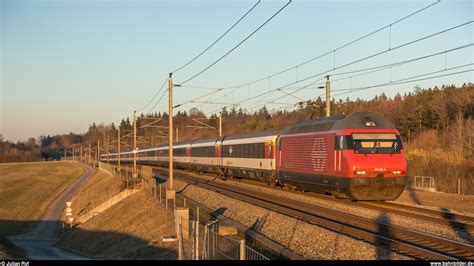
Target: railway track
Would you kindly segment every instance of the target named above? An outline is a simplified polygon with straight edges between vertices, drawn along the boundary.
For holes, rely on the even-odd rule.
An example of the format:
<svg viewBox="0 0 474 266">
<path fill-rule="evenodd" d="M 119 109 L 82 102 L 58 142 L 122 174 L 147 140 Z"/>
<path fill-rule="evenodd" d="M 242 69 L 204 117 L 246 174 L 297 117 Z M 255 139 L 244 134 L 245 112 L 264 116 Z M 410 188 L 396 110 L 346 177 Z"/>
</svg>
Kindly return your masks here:
<svg viewBox="0 0 474 266">
<path fill-rule="evenodd" d="M 338 199 L 332 196 L 314 193 L 310 192 L 292 191 L 294 193 L 319 199 L 320 200 L 332 202 L 349 206 L 374 210 L 381 212 L 399 215 L 423 221 L 430 223 L 448 227 L 459 232 L 461 232 L 467 235 L 474 235 L 474 217 L 453 213 L 448 211 L 428 209 L 424 208 L 406 205 L 390 202 L 378 202 L 374 201 L 354 202 L 354 201 Z M 265 185 L 260 182 L 244 180 L 246 181 L 237 181 L 240 182 L 249 183 L 253 185 L 269 188 Z M 474 244 L 474 239 L 471 238 L 470 245 Z M 280 188 L 273 188 L 275 189 L 284 190 Z"/>
<path fill-rule="evenodd" d="M 382 245 L 394 250 L 420 259 L 433 260 L 453 260 L 457 259 L 468 260 L 474 259 L 474 248 L 472 245 L 415 231 L 405 228 L 389 224 L 383 219 L 374 220 L 331 209 L 316 205 L 266 193 L 257 192 L 253 189 L 246 188 L 229 184 L 222 184 L 206 179 L 193 176 L 191 174 L 181 171 L 175 171 L 175 177 L 191 184 L 240 200 L 314 224 L 338 233 L 342 233 L 361 240 L 377 245 Z M 162 177 L 167 177 L 167 169 L 161 168 L 156 168 Z"/>
</svg>

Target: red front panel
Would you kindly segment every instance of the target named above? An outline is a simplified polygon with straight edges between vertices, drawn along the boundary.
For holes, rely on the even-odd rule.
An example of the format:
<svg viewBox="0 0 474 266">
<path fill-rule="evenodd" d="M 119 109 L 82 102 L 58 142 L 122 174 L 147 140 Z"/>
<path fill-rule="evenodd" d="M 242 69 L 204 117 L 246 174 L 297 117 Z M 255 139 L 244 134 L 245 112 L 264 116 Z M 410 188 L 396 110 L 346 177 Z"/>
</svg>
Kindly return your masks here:
<svg viewBox="0 0 474 266">
<path fill-rule="evenodd" d="M 357 153 L 352 149 L 348 150 L 339 150 L 335 152 L 341 154 L 339 163 L 337 162 L 338 170 L 340 164 L 340 175 L 346 177 L 383 177 L 393 177 L 406 176 L 406 158 L 403 148 L 400 153 L 386 154 L 363 154 Z M 354 133 L 393 133 L 398 136 L 401 134 L 395 129 L 392 130 L 388 129 L 353 129 L 347 130 L 336 131 L 337 135 L 350 135 Z M 357 171 L 365 171 L 365 174 L 357 174 Z M 400 173 L 394 174 L 394 171 L 400 171 Z"/>
</svg>

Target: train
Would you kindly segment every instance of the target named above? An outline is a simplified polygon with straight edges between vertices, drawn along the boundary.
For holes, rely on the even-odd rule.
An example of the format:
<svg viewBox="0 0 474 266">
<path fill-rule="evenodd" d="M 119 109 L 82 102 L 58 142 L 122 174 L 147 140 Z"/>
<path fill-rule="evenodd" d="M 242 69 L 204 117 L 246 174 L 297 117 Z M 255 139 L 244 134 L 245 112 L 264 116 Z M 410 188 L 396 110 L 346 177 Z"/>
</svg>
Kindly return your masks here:
<svg viewBox="0 0 474 266">
<path fill-rule="evenodd" d="M 301 121 L 281 129 L 271 130 L 174 143 L 173 150 L 173 164 L 175 168 L 215 174 L 223 179 L 232 178 L 260 180 L 271 185 L 287 186 L 293 189 L 333 195 L 339 198 L 346 198 L 356 201 L 380 201 L 397 199 L 407 184 L 407 164 L 400 134 L 392 122 L 380 115 L 370 112 L 357 112 L 347 115 L 337 115 L 323 118 Z M 169 167 L 169 144 L 149 148 L 137 150 L 137 163 L 143 164 Z M 124 163 L 133 163 L 133 151 L 100 155 L 101 161 L 116 162 L 119 158 Z"/>
</svg>

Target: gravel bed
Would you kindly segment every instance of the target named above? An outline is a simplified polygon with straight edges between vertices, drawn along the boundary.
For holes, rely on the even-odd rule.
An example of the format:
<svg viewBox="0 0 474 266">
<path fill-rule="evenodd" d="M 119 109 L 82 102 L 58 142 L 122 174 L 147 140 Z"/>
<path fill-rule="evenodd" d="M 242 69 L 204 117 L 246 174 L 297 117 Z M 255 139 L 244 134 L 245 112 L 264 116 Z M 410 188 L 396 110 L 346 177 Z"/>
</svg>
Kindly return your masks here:
<svg viewBox="0 0 474 266">
<path fill-rule="evenodd" d="M 376 220 L 383 221 L 390 224 L 395 225 L 413 230 L 458 241 L 465 243 L 473 243 L 474 241 L 473 236 L 466 232 L 450 227 L 424 221 L 421 221 L 417 219 L 395 214 L 386 213 L 361 207 L 350 206 L 345 204 L 343 199 L 340 203 L 312 197 L 308 195 L 294 193 L 287 191 L 259 186 L 247 183 L 237 182 L 231 180 L 225 181 L 220 180 L 217 182 L 229 182 L 235 185 L 254 189 L 259 191 L 293 199 L 316 205 L 325 207 L 363 217 Z"/>
<path fill-rule="evenodd" d="M 308 259 L 350 260 L 353 259 L 372 260 L 376 259 L 380 260 L 393 259 L 412 259 L 380 245 L 373 245 L 303 221 L 231 198 L 218 193 L 209 191 L 186 183 L 180 180 L 175 180 L 175 189 L 178 191 L 182 190 L 183 195 L 213 210 L 225 208 L 224 216 L 236 221 L 262 234 L 276 242 L 301 255 Z M 199 176 L 211 179 L 211 177 Z"/>
</svg>

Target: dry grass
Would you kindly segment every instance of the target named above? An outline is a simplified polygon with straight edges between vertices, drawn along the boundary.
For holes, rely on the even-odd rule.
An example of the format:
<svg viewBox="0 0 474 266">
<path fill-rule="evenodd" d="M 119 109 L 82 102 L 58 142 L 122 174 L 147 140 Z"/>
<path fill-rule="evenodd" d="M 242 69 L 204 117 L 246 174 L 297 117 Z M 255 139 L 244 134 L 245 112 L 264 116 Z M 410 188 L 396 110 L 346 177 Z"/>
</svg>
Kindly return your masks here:
<svg viewBox="0 0 474 266">
<path fill-rule="evenodd" d="M 140 191 L 113 206 L 104 212 L 96 216 L 87 222 L 77 227 L 65 235 L 64 239 L 60 241 L 60 245 L 76 252 L 90 257 L 104 259 L 164 259 L 169 260 L 177 258 L 177 243 L 165 243 L 161 242 L 161 236 L 174 234 L 174 224 L 172 211 L 166 211 L 163 205 L 159 205 L 152 195 L 144 191 Z M 82 201 L 79 194 L 78 202 Z"/>
<path fill-rule="evenodd" d="M 17 234 L 30 228 L 41 219 L 47 207 L 53 199 L 72 183 L 75 179 L 83 174 L 84 170 L 80 165 L 64 162 L 36 162 L 32 163 L 16 163 L 0 164 L 0 259 L 15 259 L 26 258 L 24 252 L 15 247 L 5 236 Z"/>
<path fill-rule="evenodd" d="M 84 170 L 80 165 L 66 162 L 44 162 L 40 163 L 18 163 L 0 164 L 0 214 L 2 225 L 0 228 L 0 236 L 4 236 L 16 234 L 25 230 L 31 226 L 34 222 L 40 220 L 50 202 L 74 181 L 77 177 L 81 176 Z"/>
<path fill-rule="evenodd" d="M 404 191 L 396 201 L 399 202 L 404 202 L 412 204 L 416 204 L 425 206 L 441 208 L 471 214 L 469 215 L 474 215 L 474 195 L 460 195 L 448 193 L 437 193 L 419 190 L 411 190 L 405 189 Z"/>
<path fill-rule="evenodd" d="M 82 186 L 79 192 L 73 197 L 72 202 L 72 208 L 74 217 L 78 217 L 86 213 L 99 205 L 107 200 L 111 197 L 117 194 L 124 189 L 122 181 L 118 178 L 114 178 L 107 174 L 102 171 L 97 171 L 94 176 L 89 179 L 86 184 Z"/>
</svg>

